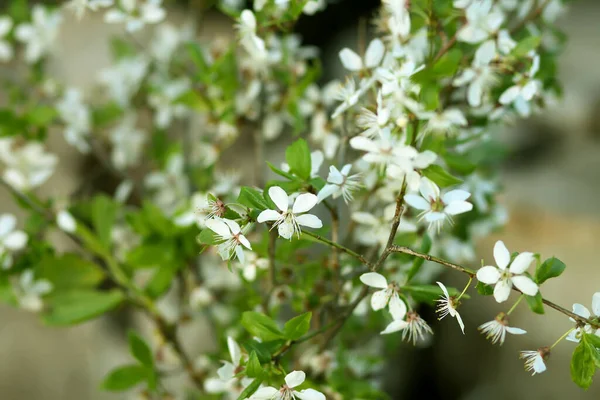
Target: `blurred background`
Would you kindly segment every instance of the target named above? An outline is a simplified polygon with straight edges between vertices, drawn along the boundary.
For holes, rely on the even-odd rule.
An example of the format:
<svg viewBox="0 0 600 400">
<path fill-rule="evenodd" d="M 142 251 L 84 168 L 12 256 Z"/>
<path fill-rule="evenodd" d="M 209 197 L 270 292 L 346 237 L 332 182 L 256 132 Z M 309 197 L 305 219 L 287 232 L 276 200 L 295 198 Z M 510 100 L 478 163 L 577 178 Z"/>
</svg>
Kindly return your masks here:
<svg viewBox="0 0 600 400">
<path fill-rule="evenodd" d="M 600 289 L 600 266 L 597 260 L 600 249 L 600 55 L 600 0 L 573 1 L 559 23 L 568 36 L 568 43 L 559 63 L 564 98 L 540 115 L 506 129 L 506 143 L 510 151 L 502 171 L 503 201 L 510 211 L 510 219 L 504 231 L 478 244 L 478 257 L 491 260 L 493 243 L 500 237 L 511 251 L 535 251 L 546 257 L 557 256 L 569 266 L 561 279 L 548 281 L 543 295 L 568 308 L 577 301 L 589 308 L 592 294 Z M 436 323 L 434 344 L 421 350 L 404 346 L 399 354 L 390 358 L 384 383 L 393 399 L 433 398 L 440 399 L 600 399 L 600 383 L 596 383 L 585 393 L 570 380 L 569 361 L 575 344 L 563 342 L 556 347 L 548 361 L 548 372 L 530 378 L 518 356 L 518 350 L 533 350 L 551 344 L 572 325 L 566 317 L 549 309 L 546 316 L 533 315 L 524 305 L 515 312 L 510 324 L 528 330 L 528 335 L 508 339 L 503 348 L 493 347 L 474 331 L 474 327 L 493 318 L 500 309 L 492 298 L 466 304 L 461 310 L 465 323 L 472 328 L 464 338 L 452 323 Z M 123 324 L 111 319 L 102 319 L 69 329 L 46 328 L 32 315 L 0 305 L 0 399 L 5 400 L 94 400 L 124 398 L 119 395 L 101 392 L 98 387 L 105 373 L 115 366 L 128 361 Z M 69 18 L 64 24 L 55 57 L 51 61 L 51 73 L 64 82 L 84 89 L 90 86 L 98 71 L 109 64 L 108 37 L 120 28 L 102 23 L 101 14 L 88 14 L 81 23 Z M 300 21 L 298 28 L 307 43 L 319 46 L 324 53 L 324 65 L 336 66 L 326 71 L 327 78 L 340 75 L 337 51 L 347 44 L 355 43 L 358 31 L 378 5 L 376 0 L 339 0 L 324 12 Z M 59 168 L 45 189 L 48 194 L 57 195 L 72 192 L 86 176 L 86 161 L 62 143 L 62 135 L 53 135 L 51 150 L 61 157 Z M 219 14 L 208 14 L 197 27 L 205 38 L 232 34 L 231 20 Z M 199 326 L 188 328 L 190 350 L 194 355 L 210 349 L 214 343 Z M 186 19 L 185 2 L 171 2 L 169 18 L 177 24 Z M 6 192 L 0 192 L 1 211 L 18 212 Z M 460 286 L 462 277 L 448 274 L 442 279 Z M 427 320 L 436 320 L 430 311 Z"/>
</svg>

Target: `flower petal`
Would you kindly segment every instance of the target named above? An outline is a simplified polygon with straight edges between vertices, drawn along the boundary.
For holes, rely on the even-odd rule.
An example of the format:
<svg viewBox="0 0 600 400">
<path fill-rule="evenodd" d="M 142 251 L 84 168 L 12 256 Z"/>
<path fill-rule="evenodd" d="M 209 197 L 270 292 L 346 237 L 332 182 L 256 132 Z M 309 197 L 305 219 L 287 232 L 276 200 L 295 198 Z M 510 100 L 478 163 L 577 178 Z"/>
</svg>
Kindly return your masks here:
<svg viewBox="0 0 600 400">
<path fill-rule="evenodd" d="M 227 339 L 227 343 L 232 362 L 234 366 L 238 366 L 240 364 L 241 356 L 241 350 L 239 346 L 235 340 L 232 337 L 228 336 Z"/>
<path fill-rule="evenodd" d="M 371 298 L 371 306 L 374 311 L 377 311 L 383 309 L 387 304 L 389 299 L 389 295 L 387 289 L 383 289 L 374 293 Z"/>
<path fill-rule="evenodd" d="M 382 275 L 376 272 L 368 272 L 370 273 L 365 273 L 360 276 L 360 281 L 368 286 L 377 288 L 382 289 L 387 289 L 388 284 L 386 278 Z"/>
<path fill-rule="evenodd" d="M 318 192 L 317 197 L 318 201 L 320 202 L 335 193 L 339 188 L 339 186 L 335 184 L 327 184 Z"/>
<path fill-rule="evenodd" d="M 445 207 L 444 209 L 444 213 L 451 215 L 456 215 L 464 213 L 472 210 L 474 206 L 470 203 L 465 201 L 455 201 Z"/>
<path fill-rule="evenodd" d="M 302 400 L 326 400 L 326 398 L 324 394 L 318 391 L 311 388 L 310 388 L 300 391 L 301 392 L 294 391 L 294 395 L 298 398 Z"/>
<path fill-rule="evenodd" d="M 510 295 L 510 293 L 512 286 L 511 281 L 503 279 L 504 280 L 499 280 L 496 284 L 494 288 L 494 297 L 498 303 L 501 303 L 507 300 Z"/>
<path fill-rule="evenodd" d="M 498 267 L 504 271 L 510 262 L 510 254 L 503 241 L 497 241 L 494 247 L 493 254 L 494 252 L 494 258 Z"/>
<path fill-rule="evenodd" d="M 509 271 L 514 274 L 521 274 L 527 270 L 534 259 L 533 253 L 528 252 L 524 252 L 517 255 L 510 266 Z"/>
<path fill-rule="evenodd" d="M 10 250 L 17 251 L 15 250 L 20 250 L 25 247 L 26 243 L 27 243 L 28 237 L 25 232 L 21 231 L 14 231 L 6 236 L 3 240 L 4 246 Z"/>
<path fill-rule="evenodd" d="M 288 211 L 289 203 L 288 196 L 286 192 L 282 188 L 278 186 L 271 186 L 268 191 L 269 196 L 273 202 L 274 202 L 278 209 L 284 212 Z"/>
<path fill-rule="evenodd" d="M 490 266 L 484 266 L 477 271 L 477 279 L 481 282 L 487 284 L 496 284 L 500 278 L 501 274 L 497 267 Z"/>
<path fill-rule="evenodd" d="M 310 214 L 304 214 L 296 217 L 296 221 L 299 225 L 306 226 L 308 227 L 317 229 L 322 227 L 323 226 L 322 222 L 317 216 Z"/>
<path fill-rule="evenodd" d="M 251 245 L 247 238 L 243 235 L 239 234 L 241 235 L 238 235 L 238 239 L 241 244 L 245 247 L 250 250 L 252 250 Z"/>
<path fill-rule="evenodd" d="M 361 57 L 352 50 L 348 48 L 344 48 L 339 52 L 339 57 L 344 67 L 345 68 L 350 71 L 359 71 L 362 69 L 363 65 Z"/>
<path fill-rule="evenodd" d="M 230 230 L 233 234 L 237 234 L 240 233 L 241 229 L 238 223 L 233 220 L 223 218 L 222 221 L 226 223 Z"/>
<path fill-rule="evenodd" d="M 212 218 L 205 222 L 206 226 L 222 238 L 229 238 L 232 236 L 229 228 L 227 224 L 222 220 L 218 218 Z"/>
<path fill-rule="evenodd" d="M 373 68 L 379 65 L 384 55 L 385 49 L 384 43 L 379 39 L 372 40 L 367 48 L 365 55 L 365 66 L 368 68 Z"/>
<path fill-rule="evenodd" d="M 281 216 L 282 215 L 278 212 L 274 210 L 265 210 L 261 212 L 257 218 L 257 223 L 261 223 L 269 221 L 274 221 L 278 220 Z"/>
<path fill-rule="evenodd" d="M 597 316 L 600 316 L 600 292 L 595 292 L 592 299 L 592 309 L 593 313 Z"/>
<path fill-rule="evenodd" d="M 415 208 L 419 210 L 429 210 L 430 208 L 430 203 L 420 196 L 412 194 L 407 194 L 404 199 L 406 203 Z"/>
<path fill-rule="evenodd" d="M 292 388 L 301 385 L 304 381 L 306 377 L 305 373 L 302 371 L 293 371 L 285 377 L 285 381 L 288 387 Z"/>
<path fill-rule="evenodd" d="M 279 236 L 286 239 L 291 239 L 292 236 L 294 232 L 294 226 L 292 223 L 288 222 L 283 222 L 277 226 Z"/>
<path fill-rule="evenodd" d="M 409 324 L 405 321 L 401 319 L 400 319 L 392 321 L 389 325 L 388 323 L 387 327 L 379 334 L 388 334 L 392 333 L 397 332 L 406 328 Z"/>
<path fill-rule="evenodd" d="M 527 295 L 531 296 L 535 296 L 538 291 L 538 286 L 533 280 L 526 276 L 513 276 L 511 279 L 514 285 L 522 292 Z"/>
<path fill-rule="evenodd" d="M 446 193 L 442 196 L 442 200 L 445 204 L 449 204 L 454 202 L 457 201 L 464 201 L 468 199 L 471 195 L 468 191 L 457 189 L 458 190 L 453 190 Z"/>
<path fill-rule="evenodd" d="M 428 201 L 434 200 L 438 199 L 440 194 L 440 190 L 438 186 L 433 182 L 429 179 L 423 176 L 420 183 L 420 192 L 423 197 Z"/>
<path fill-rule="evenodd" d="M 311 193 L 303 193 L 298 196 L 295 201 L 293 207 L 292 212 L 295 214 L 306 212 L 313 208 L 317 204 L 318 200 L 317 196 Z"/>
<path fill-rule="evenodd" d="M 270 400 L 274 399 L 279 392 L 279 390 L 273 387 L 262 387 L 264 388 L 260 388 L 248 399 L 255 400 Z"/>
<path fill-rule="evenodd" d="M 390 299 L 388 308 L 391 315 L 394 320 L 399 320 L 403 319 L 406 315 L 407 311 L 407 307 L 405 303 L 400 299 L 397 293 L 394 293 Z"/>
<path fill-rule="evenodd" d="M 505 328 L 507 332 L 516 335 L 520 335 L 528 333 L 524 330 L 519 328 L 513 327 L 507 327 Z"/>
<path fill-rule="evenodd" d="M 461 317 L 459 313 L 457 312 L 455 312 L 455 317 L 457 320 L 463 334 L 465 334 L 464 327 L 465 327 Z"/>
<path fill-rule="evenodd" d="M 573 312 L 578 315 L 584 318 L 589 318 L 591 315 L 590 311 L 584 306 L 582 304 L 576 303 L 574 304 L 573 305 Z"/>
<path fill-rule="evenodd" d="M 0 237 L 4 236 L 10 232 L 16 227 L 17 221 L 15 216 L 11 214 L 2 214 L 4 215 L 0 215 Z"/>
<path fill-rule="evenodd" d="M 450 297 L 448 292 L 444 284 L 438 281 L 437 283 L 441 289 L 444 295 L 444 297 L 448 298 Z"/>
</svg>

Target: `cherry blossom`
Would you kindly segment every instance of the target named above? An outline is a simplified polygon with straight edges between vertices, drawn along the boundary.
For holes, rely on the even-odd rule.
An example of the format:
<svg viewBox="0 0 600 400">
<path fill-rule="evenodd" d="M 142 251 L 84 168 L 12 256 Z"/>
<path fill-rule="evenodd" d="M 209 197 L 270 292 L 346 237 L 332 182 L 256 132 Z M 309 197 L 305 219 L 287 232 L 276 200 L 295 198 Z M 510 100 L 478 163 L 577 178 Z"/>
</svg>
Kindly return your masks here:
<svg viewBox="0 0 600 400">
<path fill-rule="evenodd" d="M 306 389 L 299 391 L 293 389 L 305 382 L 306 374 L 302 371 L 293 371 L 285 376 L 285 384 L 278 389 L 273 387 L 266 387 L 260 388 L 247 400 L 292 400 L 297 398 L 301 400 L 325 400 L 326 398 L 322 393 L 313 389 Z"/>
<path fill-rule="evenodd" d="M 220 241 L 224 242 L 218 245 L 218 251 L 223 260 L 229 260 L 234 254 L 238 258 L 240 262 L 245 263 L 243 247 L 249 250 L 252 250 L 251 245 L 247 238 L 242 234 L 242 230 L 237 222 L 229 219 L 216 217 L 206 221 L 206 226 L 214 232 L 216 233 Z"/>
<path fill-rule="evenodd" d="M 463 334 L 464 334 L 464 324 L 460 315 L 457 310 L 458 304 L 458 300 L 455 298 L 450 296 L 447 289 L 444 284 L 438 281 L 437 283 L 441 289 L 443 294 L 438 301 L 437 299 L 438 305 L 435 311 L 441 316 L 438 318 L 442 319 L 448 315 L 452 317 L 456 318 L 459 325 Z"/>
</svg>

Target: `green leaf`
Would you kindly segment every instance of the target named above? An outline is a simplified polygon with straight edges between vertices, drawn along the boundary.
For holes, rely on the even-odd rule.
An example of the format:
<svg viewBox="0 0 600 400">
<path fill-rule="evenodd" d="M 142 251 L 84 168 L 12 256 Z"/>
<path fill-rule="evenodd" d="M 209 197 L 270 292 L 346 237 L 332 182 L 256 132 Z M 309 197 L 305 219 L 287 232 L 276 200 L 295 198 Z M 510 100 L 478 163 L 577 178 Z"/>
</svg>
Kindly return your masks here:
<svg viewBox="0 0 600 400">
<path fill-rule="evenodd" d="M 246 375 L 251 378 L 259 377 L 262 373 L 263 372 L 261 364 L 255 351 L 251 351 L 246 367 Z"/>
<path fill-rule="evenodd" d="M 269 316 L 258 312 L 248 311 L 243 313 L 241 322 L 248 332 L 264 341 L 269 341 L 284 338 L 283 334 L 280 330 L 275 322 Z"/>
<path fill-rule="evenodd" d="M 297 340 L 307 333 L 310 328 L 310 323 L 312 315 L 312 312 L 307 312 L 291 319 L 285 323 L 283 333 L 286 338 L 290 340 Z"/>
<path fill-rule="evenodd" d="M 560 276 L 565 270 L 566 266 L 562 261 L 555 257 L 551 257 L 543 262 L 536 270 L 535 279 L 538 284 L 543 284 L 546 280 Z"/>
<path fill-rule="evenodd" d="M 424 104 L 426 110 L 435 110 L 439 107 L 440 103 L 439 92 L 440 94 L 440 86 L 433 84 L 428 84 L 423 86 L 420 92 L 420 100 L 422 104 Z"/>
<path fill-rule="evenodd" d="M 154 364 L 154 358 L 152 352 L 150 348 L 147 344 L 137 333 L 133 331 L 129 331 L 128 336 L 129 348 L 132 355 L 144 366 L 152 368 Z"/>
<path fill-rule="evenodd" d="M 512 50 L 511 55 L 516 58 L 521 58 L 527 55 L 531 51 L 536 49 L 540 45 L 541 41 L 541 36 L 527 36 L 522 40 L 517 43 L 516 47 Z"/>
<path fill-rule="evenodd" d="M 132 249 L 126 256 L 127 264 L 134 269 L 151 268 L 174 264 L 177 257 L 177 252 L 180 251 L 173 240 L 169 239 L 165 240 L 161 239 L 155 240 L 151 239 Z"/>
<path fill-rule="evenodd" d="M 571 361 L 571 377 L 574 383 L 584 389 L 588 389 L 592 382 L 593 377 L 596 371 L 596 361 L 598 350 L 589 343 L 587 335 L 584 333 L 578 346 L 574 350 Z"/>
<path fill-rule="evenodd" d="M 144 290 L 151 298 L 157 298 L 163 295 L 171 286 L 176 274 L 179 269 L 179 264 L 172 263 L 164 265 L 158 267 L 155 272 L 151 279 L 145 287 Z"/>
<path fill-rule="evenodd" d="M 290 171 L 294 173 L 302 179 L 307 180 L 310 178 L 311 170 L 311 156 L 309 147 L 307 143 L 304 139 L 299 139 L 286 148 L 286 160 L 290 168 Z"/>
<path fill-rule="evenodd" d="M 448 153 L 446 153 L 443 157 L 444 160 L 449 167 L 463 175 L 469 175 L 476 169 L 477 165 L 469 161 L 468 158 L 463 155 Z"/>
<path fill-rule="evenodd" d="M 535 313 L 539 314 L 543 314 L 545 313 L 543 305 L 543 299 L 541 294 L 538 290 L 538 292 L 535 296 L 531 296 L 525 295 L 526 300 L 531 310 Z"/>
<path fill-rule="evenodd" d="M 423 175 L 430 179 L 440 187 L 443 188 L 454 185 L 462 183 L 462 180 L 453 176 L 448 172 L 438 165 L 431 165 L 422 171 Z"/>
<path fill-rule="evenodd" d="M 129 389 L 138 384 L 148 379 L 149 372 L 147 368 L 139 365 L 126 365 L 113 370 L 105 379 L 102 384 L 102 388 L 109 391 L 123 391 Z"/>
<path fill-rule="evenodd" d="M 115 290 L 106 291 L 84 290 L 71 290 L 73 291 L 61 292 L 47 297 L 48 312 L 43 317 L 44 322 L 49 325 L 70 325 L 80 323 L 92 319 L 105 313 L 119 306 L 126 299 L 121 291 Z"/>
<path fill-rule="evenodd" d="M 111 245 L 111 234 L 117 211 L 117 204 L 110 198 L 104 195 L 99 195 L 94 198 L 92 205 L 92 223 L 100 241 L 105 248 L 109 249 Z"/>
<path fill-rule="evenodd" d="M 413 285 L 409 286 L 401 287 L 401 291 L 403 291 L 411 295 L 411 296 L 415 301 L 420 303 L 422 302 L 430 304 L 434 304 L 443 294 L 441 288 L 437 285 Z M 458 296 L 460 292 L 456 288 L 448 287 L 447 288 L 450 296 L 454 297 Z M 464 294 L 461 299 L 469 299 L 470 295 Z"/>
<path fill-rule="evenodd" d="M 478 294 L 485 296 L 493 295 L 494 287 L 490 285 L 482 283 L 483 282 L 478 282 L 476 286 L 476 287 Z"/>
<path fill-rule="evenodd" d="M 267 209 L 269 207 L 261 192 L 256 189 L 247 186 L 243 186 L 237 199 L 237 202 L 247 207 L 256 209 L 260 211 Z"/>
<path fill-rule="evenodd" d="M 249 340 L 242 343 L 242 345 L 249 353 L 254 351 L 257 355 L 258 358 L 261 363 L 267 363 L 271 361 L 272 356 L 285 342 L 285 340 L 282 339 L 278 340 L 263 342 L 259 342 L 255 340 Z"/>
<path fill-rule="evenodd" d="M 57 111 L 53 108 L 48 106 L 39 105 L 31 110 L 28 116 L 28 120 L 32 125 L 37 126 L 46 126 L 50 124 L 54 119 L 57 115 Z"/>
<path fill-rule="evenodd" d="M 201 230 L 200 234 L 197 235 L 196 239 L 199 244 L 211 245 L 215 245 L 219 243 L 220 239 L 219 241 L 217 234 L 207 227 L 206 229 Z"/>
<path fill-rule="evenodd" d="M 35 275 L 38 279 L 44 279 L 49 281 L 52 285 L 55 291 L 61 291 L 79 288 L 90 287 L 94 287 L 104 280 L 105 275 L 104 271 L 96 264 L 84 259 L 79 255 L 71 253 L 65 253 L 59 256 L 49 254 L 44 256 L 40 262 L 34 267 Z"/>
<path fill-rule="evenodd" d="M 269 168 L 275 173 L 292 181 L 298 181 L 297 177 L 292 174 L 288 172 L 286 172 L 276 167 L 271 163 L 267 161 L 268 162 L 266 162 Z"/>
<path fill-rule="evenodd" d="M 262 378 L 258 377 L 253 380 L 240 395 L 237 399 L 238 400 L 242 400 L 246 399 L 256 392 L 260 386 L 263 380 Z"/>
<path fill-rule="evenodd" d="M 462 59 L 463 53 L 458 49 L 454 48 L 442 56 L 434 65 L 432 69 L 433 76 L 437 79 L 445 77 L 450 77 L 455 74 Z"/>
</svg>

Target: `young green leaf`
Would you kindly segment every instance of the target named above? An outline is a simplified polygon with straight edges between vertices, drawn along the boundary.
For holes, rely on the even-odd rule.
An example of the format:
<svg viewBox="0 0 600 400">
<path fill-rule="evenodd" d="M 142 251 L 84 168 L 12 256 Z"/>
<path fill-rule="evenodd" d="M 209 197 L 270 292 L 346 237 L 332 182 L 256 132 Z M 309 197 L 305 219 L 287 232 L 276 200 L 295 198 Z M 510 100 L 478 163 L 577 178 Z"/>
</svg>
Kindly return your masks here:
<svg viewBox="0 0 600 400">
<path fill-rule="evenodd" d="M 538 290 L 538 292 L 535 296 L 531 296 L 525 295 L 526 300 L 528 304 L 528 305 L 533 312 L 539 314 L 543 314 L 545 313 L 543 305 L 542 296 L 540 292 Z"/>
<path fill-rule="evenodd" d="M 310 177 L 311 171 L 311 157 L 310 150 L 307 143 L 304 139 L 299 139 L 286 148 L 286 160 L 290 168 L 290 171 L 294 173 L 299 177 L 307 181 Z"/>
<path fill-rule="evenodd" d="M 251 351 L 246 367 L 246 375 L 251 378 L 253 378 L 261 376 L 263 371 L 261 364 L 255 351 Z"/>
<path fill-rule="evenodd" d="M 105 313 L 119 306 L 125 299 L 124 295 L 121 291 L 115 290 L 106 291 L 86 290 L 71 290 L 73 291 L 62 292 L 49 296 L 47 300 L 48 307 L 48 311 L 43 318 L 44 322 L 49 325 L 70 325 L 80 323 L 92 319 Z"/>
<path fill-rule="evenodd" d="M 103 195 L 95 196 L 92 206 L 92 222 L 96 233 L 100 241 L 105 249 L 109 249 L 111 245 L 111 234 L 113 225 L 116 217 L 117 207 L 116 203 L 110 198 Z"/>
<path fill-rule="evenodd" d="M 296 340 L 300 339 L 303 335 L 307 333 L 310 328 L 310 323 L 312 315 L 312 312 L 307 312 L 291 319 L 285 323 L 283 332 L 285 337 L 290 340 Z"/>
<path fill-rule="evenodd" d="M 45 255 L 35 267 L 35 276 L 39 279 L 44 279 L 49 281 L 52 285 L 55 291 L 61 291 L 80 288 L 97 286 L 105 277 L 104 271 L 97 265 L 89 261 L 74 253 L 65 253 L 59 256 L 51 254 Z"/>
<path fill-rule="evenodd" d="M 147 344 L 137 333 L 133 331 L 129 331 L 128 336 L 129 348 L 132 355 L 143 365 L 147 367 L 152 368 L 154 364 L 154 358 L 152 352 L 150 348 Z"/>
<path fill-rule="evenodd" d="M 256 209 L 261 211 L 268 208 L 268 204 L 264 198 L 261 192 L 256 189 L 245 186 L 243 186 L 237 199 L 237 202 L 247 207 Z"/>
<path fill-rule="evenodd" d="M 261 384 L 263 380 L 262 378 L 258 377 L 252 381 L 240 395 L 237 399 L 238 400 L 243 400 L 248 398 L 257 391 Z"/>
<path fill-rule="evenodd" d="M 442 188 L 462 183 L 460 179 L 455 177 L 438 165 L 431 165 L 422 171 L 423 175 L 430 179 L 440 187 Z"/>
<path fill-rule="evenodd" d="M 147 380 L 149 372 L 147 368 L 139 365 L 126 365 L 113 370 L 105 379 L 101 385 L 103 389 L 110 391 L 123 391 L 129 389 L 138 384 L 146 380 Z"/>
<path fill-rule="evenodd" d="M 538 284 L 542 284 L 548 279 L 560 276 L 564 271 L 566 266 L 560 259 L 553 257 L 544 261 L 536 270 L 535 279 Z"/>
<path fill-rule="evenodd" d="M 598 351 L 589 341 L 586 334 L 584 334 L 578 346 L 574 350 L 571 361 L 571 377 L 574 383 L 584 389 L 588 389 L 592 382 L 592 380 L 597 368 L 596 362 L 596 358 L 598 358 Z"/>
<path fill-rule="evenodd" d="M 280 330 L 275 322 L 269 316 L 258 312 L 248 311 L 243 313 L 241 322 L 248 332 L 264 341 L 269 341 L 284 338 L 283 334 Z"/>
</svg>

